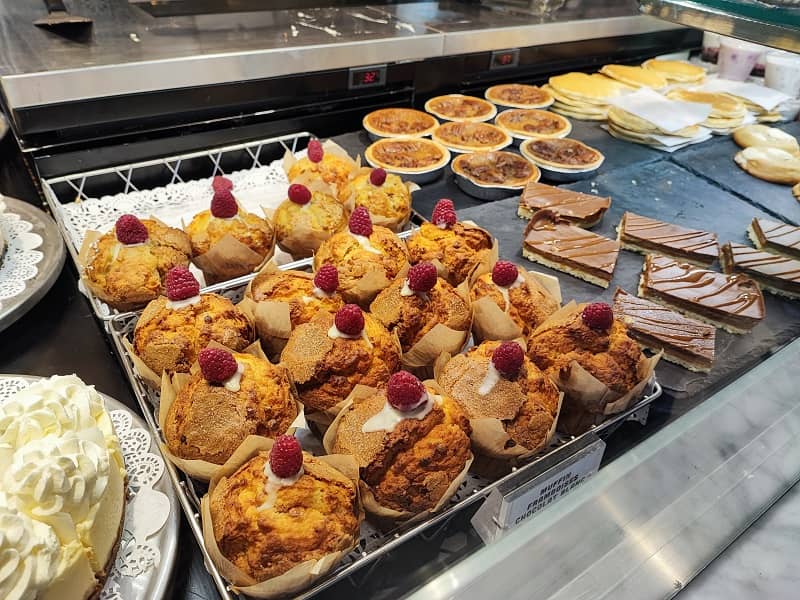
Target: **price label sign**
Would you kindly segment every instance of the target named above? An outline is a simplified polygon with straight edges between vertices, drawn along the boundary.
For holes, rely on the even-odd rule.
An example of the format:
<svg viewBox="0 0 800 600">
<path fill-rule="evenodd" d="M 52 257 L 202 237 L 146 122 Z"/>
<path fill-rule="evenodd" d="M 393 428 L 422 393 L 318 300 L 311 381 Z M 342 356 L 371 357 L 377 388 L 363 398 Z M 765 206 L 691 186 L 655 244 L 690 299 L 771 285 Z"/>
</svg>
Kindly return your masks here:
<svg viewBox="0 0 800 600">
<path fill-rule="evenodd" d="M 598 471 L 605 448 L 605 443 L 595 435 L 586 436 L 576 447 L 567 446 L 542 460 L 533 474 L 521 471 L 517 477 L 512 477 L 492 491 L 472 519 L 472 525 L 486 544 L 498 539 L 515 527 L 530 519 L 537 513 L 556 502 L 584 483 Z"/>
</svg>

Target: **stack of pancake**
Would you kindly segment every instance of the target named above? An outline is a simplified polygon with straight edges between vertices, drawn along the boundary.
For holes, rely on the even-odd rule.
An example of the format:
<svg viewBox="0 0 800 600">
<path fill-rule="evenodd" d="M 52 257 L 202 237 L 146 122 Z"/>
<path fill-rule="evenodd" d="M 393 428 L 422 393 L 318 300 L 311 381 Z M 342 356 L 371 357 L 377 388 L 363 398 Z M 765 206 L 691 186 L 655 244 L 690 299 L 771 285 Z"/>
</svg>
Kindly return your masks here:
<svg viewBox="0 0 800 600">
<path fill-rule="evenodd" d="M 658 90 L 665 88 L 668 84 L 667 80 L 663 75 L 656 71 L 636 66 L 611 64 L 603 66 L 599 72 L 627 86 L 634 88 L 646 87 Z"/>
<path fill-rule="evenodd" d="M 704 68 L 684 61 L 673 61 L 665 60 L 651 59 L 644 62 L 642 66 L 645 70 L 656 72 L 665 78 L 669 83 L 676 84 L 698 84 L 703 82 L 706 72 Z"/>
<path fill-rule="evenodd" d="M 674 100 L 707 104 L 711 105 L 711 114 L 702 124 L 720 134 L 728 134 L 743 124 L 747 114 L 747 109 L 744 102 L 728 94 L 685 90 L 681 89 L 668 92 L 667 97 Z"/>
<path fill-rule="evenodd" d="M 548 85 L 542 87 L 552 94 L 555 99 L 551 111 L 577 119 L 602 121 L 606 119 L 609 107 L 609 99 L 620 95 L 631 88 L 605 76 L 597 73 L 591 75 L 578 72 L 573 72 L 562 75 L 551 77 Z"/>
<path fill-rule="evenodd" d="M 683 138 L 688 142 L 699 137 L 704 131 L 697 124 L 675 131 L 665 131 L 652 123 L 616 106 L 612 106 L 609 110 L 608 117 L 608 131 L 614 137 L 627 141 L 661 148 L 662 142 L 655 136 L 669 136 Z"/>
</svg>

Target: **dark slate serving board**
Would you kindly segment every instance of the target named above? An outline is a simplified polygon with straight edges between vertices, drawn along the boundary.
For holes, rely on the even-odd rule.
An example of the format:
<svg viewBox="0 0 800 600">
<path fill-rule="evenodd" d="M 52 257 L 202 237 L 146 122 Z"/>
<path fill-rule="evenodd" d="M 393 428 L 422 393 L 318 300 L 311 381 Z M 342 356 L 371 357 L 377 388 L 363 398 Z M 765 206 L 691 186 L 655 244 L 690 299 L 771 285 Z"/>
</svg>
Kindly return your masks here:
<svg viewBox="0 0 800 600">
<path fill-rule="evenodd" d="M 776 217 L 796 225 L 800 225 L 800 204 L 792 194 L 790 186 L 771 183 L 752 176 L 737 166 L 733 160 L 734 155 L 740 150 L 732 138 L 727 137 L 712 145 L 700 144 L 683 150 L 672 157 L 673 161 L 700 176 L 709 179 L 721 187 L 745 199 Z M 777 127 L 795 136 L 800 136 L 800 121 Z"/>
<path fill-rule="evenodd" d="M 668 160 L 663 160 L 602 174 L 595 180 L 576 183 L 566 187 L 585 192 L 612 196 L 612 206 L 603 219 L 592 231 L 616 238 L 616 227 L 623 212 L 628 210 L 644 215 L 682 225 L 707 228 L 716 232 L 722 242 L 730 240 L 748 244 L 745 232 L 748 222 L 755 216 L 766 216 L 763 212 Z M 766 356 L 800 334 L 800 302 L 783 300 L 765 293 L 767 318 L 749 334 L 739 336 L 718 329 L 716 346 L 717 358 L 710 374 L 697 374 L 663 360 L 656 371 L 659 379 L 672 398 L 679 401 L 689 398 L 698 401 L 762 360 Z M 565 302 L 571 299 L 581 302 L 600 299 L 610 301 L 617 286 L 636 294 L 643 258 L 640 254 L 621 250 L 611 285 L 605 290 L 576 278 L 525 260 L 521 254 L 522 235 L 527 222 L 515 216 L 519 199 L 511 198 L 487 205 L 459 210 L 459 219 L 471 219 L 492 232 L 499 239 L 501 256 L 532 269 L 558 276 Z"/>
</svg>

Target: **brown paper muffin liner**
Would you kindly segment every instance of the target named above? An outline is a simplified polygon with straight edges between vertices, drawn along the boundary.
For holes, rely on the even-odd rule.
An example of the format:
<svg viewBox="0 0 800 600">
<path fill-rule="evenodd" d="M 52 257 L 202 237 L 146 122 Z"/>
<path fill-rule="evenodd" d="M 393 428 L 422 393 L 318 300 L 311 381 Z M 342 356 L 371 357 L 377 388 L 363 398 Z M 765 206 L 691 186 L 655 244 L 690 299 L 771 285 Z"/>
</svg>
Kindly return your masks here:
<svg viewBox="0 0 800 600">
<path fill-rule="evenodd" d="M 368 311 L 372 301 L 380 292 L 388 287 L 396 280 L 401 278 L 405 278 L 410 267 L 407 260 L 398 273 L 396 279 L 390 279 L 386 274 L 382 266 L 371 263 L 366 264 L 367 269 L 362 277 L 354 282 L 354 286 L 346 291 L 339 290 L 347 302 L 358 304 L 363 310 Z"/>
<path fill-rule="evenodd" d="M 483 297 L 473 302 L 473 325 L 472 330 L 477 343 L 487 340 L 513 340 L 523 337 L 522 329 L 507 312 L 503 310 L 489 297 Z M 538 283 L 560 304 L 561 300 L 560 286 L 557 278 L 530 270 L 525 276 L 533 279 Z M 474 276 L 472 283 L 478 278 Z"/>
<path fill-rule="evenodd" d="M 159 407 L 158 420 L 161 431 L 165 431 L 166 418 L 173 403 L 179 392 L 188 382 L 190 378 L 199 368 L 199 364 L 195 362 L 192 367 L 190 374 L 184 373 L 176 373 L 171 378 L 165 373 L 163 373 Z M 166 443 L 160 443 L 163 455 L 189 476 L 204 481 L 210 480 L 221 465 L 200 459 L 184 459 L 173 454 Z M 305 428 L 304 406 L 297 400 L 297 416 L 285 433 L 293 436 L 297 428 Z M 257 342 L 242 351 L 262 359 L 267 360 Z M 225 347 L 215 342 L 211 342 L 208 347 Z"/>
<path fill-rule="evenodd" d="M 415 513 L 408 511 L 400 511 L 381 505 L 375 497 L 371 489 L 363 480 L 359 480 L 362 503 L 367 513 L 372 517 L 376 518 L 379 523 L 393 523 L 397 522 L 410 523 L 421 521 L 438 511 L 449 502 L 464 480 L 475 458 L 471 453 L 463 470 L 456 476 L 435 506 L 420 513 Z M 369 386 L 357 385 L 344 402 L 337 416 L 329 426 L 323 439 L 323 446 L 326 452 L 331 453 L 338 430 L 339 424 L 347 409 L 357 400 L 367 398 L 376 393 L 377 389 Z M 441 394 L 441 390 L 436 382 L 432 380 L 425 380 L 424 385 L 433 389 Z"/>
<path fill-rule="evenodd" d="M 231 235 L 227 234 L 210 246 L 208 252 L 193 257 L 192 261 L 203 273 L 206 285 L 210 285 L 250 273 L 259 269 L 271 259 L 274 253 L 276 236 L 273 230 L 272 244 L 265 255 L 260 255 Z"/>
<path fill-rule="evenodd" d="M 330 553 L 318 559 L 300 563 L 282 575 L 263 581 L 257 581 L 239 569 L 221 553 L 214 536 L 210 510 L 210 495 L 222 479 L 232 474 L 241 466 L 261 451 L 269 452 L 273 444 L 273 440 L 257 436 L 248 436 L 227 462 L 219 468 L 210 481 L 208 493 L 201 500 L 201 513 L 204 543 L 209 555 L 223 577 L 232 584 L 231 587 L 234 592 L 261 599 L 270 599 L 288 596 L 310 586 L 313 582 L 326 574 L 358 544 L 358 537 L 354 539 L 351 547 L 346 550 Z M 316 458 L 339 471 L 353 481 L 356 487 L 357 499 L 360 511 L 359 522 L 364 519 L 358 483 L 358 468 L 353 457 L 342 455 L 328 455 Z"/>
<path fill-rule="evenodd" d="M 654 371 L 664 351 L 648 358 L 642 354 L 642 358 L 637 366 L 638 383 L 623 396 L 613 391 L 583 368 L 575 361 L 571 362 L 568 376 L 554 381 L 565 396 L 558 426 L 559 430 L 570 435 L 578 435 L 601 423 L 610 415 L 624 411 L 641 398 L 647 386 L 653 378 Z M 576 302 L 572 301 L 551 316 L 534 331 L 534 335 L 565 323 L 573 319 L 580 309 Z"/>
</svg>

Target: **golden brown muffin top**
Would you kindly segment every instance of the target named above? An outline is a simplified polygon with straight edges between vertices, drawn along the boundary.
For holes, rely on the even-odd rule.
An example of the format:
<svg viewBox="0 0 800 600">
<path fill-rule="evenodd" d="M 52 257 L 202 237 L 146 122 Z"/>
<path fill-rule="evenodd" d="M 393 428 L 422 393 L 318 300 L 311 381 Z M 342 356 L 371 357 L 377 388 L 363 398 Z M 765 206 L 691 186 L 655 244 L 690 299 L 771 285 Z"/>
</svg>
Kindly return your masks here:
<svg viewBox="0 0 800 600">
<path fill-rule="evenodd" d="M 206 380 L 198 369 L 178 393 L 168 412 L 164 426 L 164 434 L 169 450 L 176 456 L 186 459 L 198 459 L 222 465 L 249 434 L 275 439 L 285 433 L 297 416 L 297 401 L 287 372 L 283 367 L 274 365 L 262 358 L 242 353 L 233 353 L 234 357 L 242 370 L 238 391 L 228 390 L 225 386 L 212 384 Z"/>
<path fill-rule="evenodd" d="M 354 203 L 353 207 L 364 206 L 373 218 L 380 217 L 398 222 L 403 222 L 408 219 L 411 207 L 411 193 L 398 175 L 387 174 L 385 182 L 380 186 L 373 185 L 370 181 L 370 170 L 365 168 L 363 172 L 354 177 L 340 193 L 340 200 L 345 201 L 352 199 Z"/>
<path fill-rule="evenodd" d="M 324 462 L 304 452 L 303 475 L 292 485 L 280 487 L 270 500 L 275 501 L 270 508 L 262 508 L 267 500 L 265 466 L 268 461 L 268 453 L 264 451 L 253 457 L 230 476 L 222 480 L 210 495 L 210 510 L 214 535 L 221 553 L 242 571 L 258 581 L 273 578 L 308 560 L 317 560 L 330 553 L 349 550 L 359 534 L 359 511 L 355 483 Z"/>
<path fill-rule="evenodd" d="M 608 331 L 591 329 L 581 319 L 581 311 L 577 311 L 573 317 L 567 322 L 532 335 L 528 339 L 528 354 L 532 361 L 555 381 L 559 381 L 562 375 L 568 377 L 570 363 L 574 360 L 593 376 L 615 392 L 625 394 L 641 380 L 640 368 L 644 357 L 638 344 L 629 337 L 625 325 L 616 318 Z"/>
<path fill-rule="evenodd" d="M 287 176 L 289 181 L 294 181 L 299 178 L 312 177 L 321 177 L 324 182 L 330 185 L 335 185 L 337 189 L 341 189 L 346 185 L 351 173 L 355 170 L 355 166 L 353 162 L 343 157 L 330 152 L 326 151 L 321 162 L 315 163 L 304 157 L 296 161 L 288 171 Z"/>
<path fill-rule="evenodd" d="M 300 325 L 294 329 L 281 355 L 281 363 L 286 366 L 296 386 L 302 403 L 311 410 L 327 410 L 345 399 L 357 384 L 379 387 L 387 382 L 390 375 L 399 369 L 401 350 L 395 336 L 389 333 L 383 325 L 368 313 L 364 313 L 365 324 L 364 335 L 359 338 L 351 339 L 339 337 L 331 339 L 329 332 L 334 324 L 334 315 L 329 313 L 318 313 L 310 322 Z"/>
<path fill-rule="evenodd" d="M 191 254 L 191 246 L 188 236 L 181 230 L 169 227 L 153 219 L 140 219 L 148 232 L 148 240 L 142 244 L 124 245 L 117 240 L 114 228 L 100 237 L 92 247 L 85 268 L 85 275 L 96 294 L 112 306 L 121 310 L 136 308 L 157 297 L 163 290 L 163 278 L 172 267 L 188 265 Z"/>
<path fill-rule="evenodd" d="M 186 231 L 190 238 L 194 257 L 206 253 L 210 247 L 226 235 L 230 235 L 257 254 L 263 257 L 267 255 L 273 246 L 275 234 L 272 226 L 267 219 L 245 211 L 240 208 L 238 214 L 231 218 L 222 218 L 214 217 L 208 209 L 197 214 L 186 227 Z"/>
<path fill-rule="evenodd" d="M 376 268 L 383 272 L 389 281 L 394 280 L 408 264 L 408 256 L 406 248 L 397 235 L 387 228 L 374 225 L 372 234 L 366 238 L 373 251 L 365 247 L 360 240 L 361 236 L 355 236 L 349 230 L 341 231 L 322 243 L 314 258 L 315 269 L 319 269 L 322 265 L 329 263 L 337 267 L 339 272 L 340 290 L 345 297 L 355 289 L 362 278 Z"/>
<path fill-rule="evenodd" d="M 471 321 L 471 313 L 469 305 L 456 291 L 453 287 L 442 278 L 438 278 L 435 287 L 425 294 L 400 295 L 406 280 L 399 277 L 391 286 L 380 292 L 370 306 L 370 312 L 391 331 L 397 334 L 405 353 L 438 323 L 457 331 L 465 331 L 469 329 Z"/>
<path fill-rule="evenodd" d="M 273 216 L 273 220 L 278 244 L 296 258 L 308 257 L 317 250 L 321 242 L 347 226 L 348 214 L 343 205 L 333 196 L 320 190 L 312 191 L 312 198 L 307 204 L 301 205 L 287 199 L 279 205 Z M 310 231 L 312 235 L 297 234 L 304 231 Z"/>
<path fill-rule="evenodd" d="M 501 288 L 493 282 L 491 272 L 482 275 L 474 282 L 470 291 L 470 299 L 474 302 L 483 297 L 489 297 L 502 310 L 506 312 L 521 329 L 524 335 L 528 335 L 559 308 L 559 303 L 530 275 L 518 268 L 520 275 L 525 281 L 520 284 L 505 288 Z"/>
<path fill-rule="evenodd" d="M 362 427 L 372 417 L 382 410 L 387 401 L 385 389 L 377 390 L 374 395 L 355 401 L 341 418 L 333 445 L 333 452 L 353 455 L 359 464 L 361 477 L 372 490 L 379 504 L 395 510 L 416 513 L 433 508 L 463 469 L 470 456 L 470 426 L 466 415 L 456 402 L 447 396 L 441 396 L 429 386 L 425 388 L 434 400 L 433 409 L 422 419 L 407 418 L 398 423 L 392 431 L 363 432 Z"/>
<path fill-rule="evenodd" d="M 439 377 L 440 386 L 464 408 L 470 419 L 493 418 L 501 420 L 505 430 L 511 439 L 509 447 L 518 445 L 528 450 L 536 450 L 546 442 L 554 420 L 558 416 L 559 391 L 550 379 L 526 357 L 518 374 L 513 380 L 501 375 L 489 392 L 482 396 L 479 391 L 486 380 L 493 352 L 502 343 L 498 341 L 488 341 L 470 349 L 467 353 L 454 356 L 445 366 Z"/>
<path fill-rule="evenodd" d="M 191 365 L 197 360 L 197 354 L 213 340 L 235 351 L 244 350 L 255 338 L 254 329 L 248 318 L 228 299 L 217 294 L 201 294 L 199 302 L 170 309 L 170 301 L 163 295 L 149 303 L 140 317 L 135 327 L 133 343 L 134 351 L 148 366 L 159 375 L 164 372 L 189 372 Z"/>
<path fill-rule="evenodd" d="M 493 245 L 493 241 L 490 235 L 483 230 L 475 227 L 468 227 L 458 221 L 452 227 L 443 229 L 431 223 L 427 222 L 422 224 L 419 230 L 407 240 L 407 244 L 410 262 L 414 264 L 424 261 L 438 261 L 446 267 L 449 273 L 447 279 L 450 284 L 456 286 L 466 279 L 472 270 L 483 258 Z"/>
<path fill-rule="evenodd" d="M 315 287 L 312 274 L 300 271 L 287 270 L 283 271 L 262 272 L 255 277 L 247 294 L 256 302 L 265 301 L 284 302 L 289 305 L 290 316 L 292 327 L 308 322 L 319 311 L 334 313 L 345 304 L 338 292 L 328 295 L 315 293 Z"/>
</svg>

